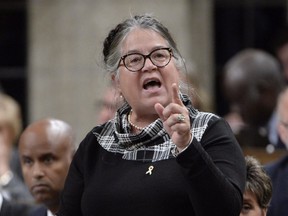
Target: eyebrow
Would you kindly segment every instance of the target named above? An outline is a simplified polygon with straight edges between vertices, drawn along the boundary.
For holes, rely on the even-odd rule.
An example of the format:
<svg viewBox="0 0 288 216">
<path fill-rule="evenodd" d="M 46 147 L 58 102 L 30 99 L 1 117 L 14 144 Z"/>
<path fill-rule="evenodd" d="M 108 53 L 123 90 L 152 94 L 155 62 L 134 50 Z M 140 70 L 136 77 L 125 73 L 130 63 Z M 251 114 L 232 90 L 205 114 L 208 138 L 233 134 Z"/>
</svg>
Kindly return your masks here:
<svg viewBox="0 0 288 216">
<path fill-rule="evenodd" d="M 122 55 L 133 54 L 142 54 L 140 50 L 134 49 L 132 50 L 130 50 L 125 54 Z M 167 46 L 161 45 L 159 45 L 154 47 L 148 52 L 150 53 L 155 50 L 157 49 L 164 48 L 168 47 L 168 44 Z"/>
<path fill-rule="evenodd" d="M 56 158 L 58 156 L 50 152 L 42 154 L 35 159 L 38 159 L 42 160 L 48 157 L 52 157 Z M 23 154 L 21 157 L 23 159 L 27 158 L 32 159 L 34 159 L 32 156 Z"/>
</svg>

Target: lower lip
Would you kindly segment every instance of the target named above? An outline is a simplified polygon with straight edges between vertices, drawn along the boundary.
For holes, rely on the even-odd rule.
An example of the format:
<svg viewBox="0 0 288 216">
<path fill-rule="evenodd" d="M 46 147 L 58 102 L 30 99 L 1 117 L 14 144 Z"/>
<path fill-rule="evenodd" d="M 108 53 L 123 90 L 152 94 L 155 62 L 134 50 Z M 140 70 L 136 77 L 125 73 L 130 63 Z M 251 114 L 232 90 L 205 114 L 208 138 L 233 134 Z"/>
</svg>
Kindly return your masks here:
<svg viewBox="0 0 288 216">
<path fill-rule="evenodd" d="M 40 186 L 36 186 L 31 190 L 35 193 L 39 193 L 40 192 L 46 191 L 50 188 L 48 186 L 42 185 Z"/>
</svg>

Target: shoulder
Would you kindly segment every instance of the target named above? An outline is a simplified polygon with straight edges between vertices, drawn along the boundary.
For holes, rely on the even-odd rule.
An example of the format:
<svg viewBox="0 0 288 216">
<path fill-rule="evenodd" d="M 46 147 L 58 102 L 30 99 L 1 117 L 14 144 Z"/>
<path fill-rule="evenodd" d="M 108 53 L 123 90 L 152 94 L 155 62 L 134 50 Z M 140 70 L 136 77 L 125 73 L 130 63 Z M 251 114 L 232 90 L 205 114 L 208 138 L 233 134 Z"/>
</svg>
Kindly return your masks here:
<svg viewBox="0 0 288 216">
<path fill-rule="evenodd" d="M 84 152 L 82 151 L 88 152 L 86 151 L 90 152 L 93 149 L 95 149 L 99 147 L 99 143 L 104 140 L 104 142 L 106 142 L 115 136 L 113 136 L 114 131 L 114 127 L 112 122 L 109 121 L 105 123 L 100 125 L 95 126 L 94 128 L 89 131 L 81 142 L 77 150 L 79 153 L 79 151 Z"/>
<path fill-rule="evenodd" d="M 264 167 L 264 168 L 269 175 L 272 175 L 276 173 L 281 170 L 288 169 L 288 155 L 285 156 L 278 160 L 267 164 Z"/>
<path fill-rule="evenodd" d="M 193 112 L 193 114 L 191 116 L 194 126 L 196 124 L 200 125 L 211 124 L 214 122 L 220 120 L 218 119 L 222 119 L 219 116 L 213 113 L 208 112 L 204 112 L 196 111 L 197 112 Z"/>
<path fill-rule="evenodd" d="M 199 141 L 203 138 L 204 134 L 207 137 L 214 137 L 215 139 L 220 136 L 219 135 L 219 134 L 223 135 L 220 137 L 230 137 L 230 138 L 234 137 L 233 133 L 230 126 L 229 125 L 223 118 L 213 113 L 205 112 L 197 112 L 193 117 L 192 115 L 191 123 L 192 121 L 191 129 L 192 127 L 192 132 L 196 139 Z"/>
<path fill-rule="evenodd" d="M 0 215 L 17 215 L 28 216 L 30 211 L 33 209 L 33 206 L 31 205 L 14 202 L 6 201 L 8 200 L 4 199 L 3 200 L 1 208 Z"/>
<path fill-rule="evenodd" d="M 87 144 L 88 143 L 95 142 L 95 141 L 97 138 L 97 136 L 101 136 L 104 134 L 102 133 L 107 133 L 108 129 L 110 131 L 112 131 L 112 125 L 108 120 L 108 122 L 96 126 L 89 131 L 81 142 L 80 145 L 83 143 L 85 143 L 86 146 Z"/>
<path fill-rule="evenodd" d="M 102 124 L 96 126 L 89 132 L 91 133 L 95 135 L 95 134 L 97 135 L 101 135 L 109 133 L 109 134 L 114 131 L 115 119 L 112 119 Z"/>
<path fill-rule="evenodd" d="M 215 114 L 207 112 L 201 112 L 197 111 L 197 112 L 190 113 L 191 123 L 192 128 L 202 128 L 202 131 L 205 127 L 205 129 L 214 124 L 217 122 L 225 122 L 224 119 Z"/>
</svg>

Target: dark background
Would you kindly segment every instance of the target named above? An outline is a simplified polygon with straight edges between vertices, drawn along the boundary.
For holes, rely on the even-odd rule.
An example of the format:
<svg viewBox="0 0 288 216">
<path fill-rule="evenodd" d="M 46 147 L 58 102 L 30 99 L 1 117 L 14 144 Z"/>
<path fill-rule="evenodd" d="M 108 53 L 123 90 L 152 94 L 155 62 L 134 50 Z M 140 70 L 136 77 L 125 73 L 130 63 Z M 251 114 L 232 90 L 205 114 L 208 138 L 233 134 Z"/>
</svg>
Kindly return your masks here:
<svg viewBox="0 0 288 216">
<path fill-rule="evenodd" d="M 222 70 L 225 63 L 234 55 L 239 51 L 245 48 L 256 48 L 263 49 L 274 55 L 273 49 L 274 47 L 274 43 L 279 34 L 286 25 L 287 21 L 287 1 L 285 0 L 214 0 L 214 52 L 215 80 L 216 86 L 215 90 L 216 106 L 216 112 L 220 115 L 225 115 L 228 111 L 227 101 L 222 96 L 221 84 L 222 76 Z"/>
<path fill-rule="evenodd" d="M 20 104 L 22 111 L 24 125 L 27 121 L 27 53 L 27 5 L 25 0 L 0 0 L 0 83 L 3 91 L 11 96 L 17 100 Z"/>
<path fill-rule="evenodd" d="M 263 49 L 273 53 L 273 42 L 278 33 L 286 24 L 287 17 L 286 4 L 286 0 L 214 0 L 213 14 L 214 30 L 214 44 L 215 84 L 216 112 L 220 115 L 224 115 L 227 111 L 227 103 L 223 97 L 221 91 L 222 69 L 226 61 L 237 52 L 244 48 L 251 47 Z M 21 105 L 24 124 L 28 123 L 27 122 L 28 107 L 27 102 L 28 97 L 27 92 L 27 81 L 28 77 L 27 70 L 27 49 L 28 45 L 27 36 L 27 1 L 23 0 L 0 0 L 0 81 L 3 91 L 15 98 Z"/>
</svg>

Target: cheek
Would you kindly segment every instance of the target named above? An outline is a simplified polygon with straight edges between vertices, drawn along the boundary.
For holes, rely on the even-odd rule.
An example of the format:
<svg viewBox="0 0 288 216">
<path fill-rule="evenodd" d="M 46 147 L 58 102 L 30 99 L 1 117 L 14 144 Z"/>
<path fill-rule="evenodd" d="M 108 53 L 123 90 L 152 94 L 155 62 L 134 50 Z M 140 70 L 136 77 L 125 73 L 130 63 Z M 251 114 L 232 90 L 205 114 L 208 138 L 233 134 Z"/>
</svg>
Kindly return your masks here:
<svg viewBox="0 0 288 216">
<path fill-rule="evenodd" d="M 173 82 L 174 83 L 175 83 L 179 85 L 180 83 L 180 72 L 174 67 L 170 67 L 165 70 L 161 71 L 162 76 L 164 81 L 166 84 L 171 86 Z"/>
<path fill-rule="evenodd" d="M 125 92 L 128 92 L 130 94 L 132 93 L 133 95 L 133 91 L 130 90 L 133 89 L 141 88 L 143 87 L 138 85 L 140 78 L 141 72 L 136 72 L 134 73 L 126 71 L 122 71 L 119 75 L 118 85 L 117 85 L 120 92 L 125 94 Z"/>
<path fill-rule="evenodd" d="M 51 175 L 52 177 L 52 174 L 54 179 L 58 179 L 60 181 L 65 181 L 65 179 L 68 173 L 69 168 L 69 164 L 65 163 L 58 163 L 56 167 L 55 165 L 53 169 L 51 167 Z"/>
<path fill-rule="evenodd" d="M 32 170 L 29 169 L 25 167 L 23 167 L 22 170 L 24 180 L 28 187 L 32 184 L 31 183 L 33 177 Z"/>
</svg>

